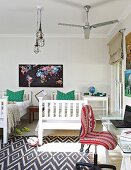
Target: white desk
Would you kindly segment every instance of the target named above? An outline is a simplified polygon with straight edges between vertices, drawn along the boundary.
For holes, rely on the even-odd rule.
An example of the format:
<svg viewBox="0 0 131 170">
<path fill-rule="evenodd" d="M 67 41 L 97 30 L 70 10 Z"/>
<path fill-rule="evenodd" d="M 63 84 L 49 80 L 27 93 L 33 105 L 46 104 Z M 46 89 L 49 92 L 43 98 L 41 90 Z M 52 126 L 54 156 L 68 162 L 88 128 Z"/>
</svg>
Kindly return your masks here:
<svg viewBox="0 0 131 170">
<path fill-rule="evenodd" d="M 119 148 L 120 146 L 122 156 L 123 158 L 122 157 L 121 169 L 119 170 L 130 170 L 131 168 L 131 141 L 129 141 L 121 140 L 120 137 L 121 132 L 124 130 L 128 131 L 131 130 L 131 128 L 115 128 L 115 126 L 109 121 L 112 119 L 124 119 L 119 115 L 114 114 L 112 115 L 110 117 L 110 114 L 107 118 L 105 115 L 105 117 L 102 115 L 100 115 L 100 119 L 101 119 L 103 126 L 104 131 L 105 129 L 105 128 L 110 132 L 116 135 L 118 139 L 117 143 L 118 143 Z"/>
<path fill-rule="evenodd" d="M 96 120 L 98 118 L 97 114 L 103 114 L 103 116 L 108 116 L 108 96 L 98 97 L 100 96 L 82 96 L 82 99 L 85 100 L 86 100 L 87 104 L 91 105 L 95 114 L 95 116 L 97 116 Z"/>
</svg>

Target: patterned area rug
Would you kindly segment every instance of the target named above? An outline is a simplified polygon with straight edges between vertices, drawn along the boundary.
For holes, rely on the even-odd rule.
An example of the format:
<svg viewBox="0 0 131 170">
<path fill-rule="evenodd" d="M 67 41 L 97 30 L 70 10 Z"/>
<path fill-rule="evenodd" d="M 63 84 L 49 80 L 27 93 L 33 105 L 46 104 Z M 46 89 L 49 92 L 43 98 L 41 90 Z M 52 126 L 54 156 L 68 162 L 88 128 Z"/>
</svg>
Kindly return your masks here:
<svg viewBox="0 0 131 170">
<path fill-rule="evenodd" d="M 90 162 L 89 158 L 88 158 L 87 154 L 83 153 L 75 152 L 38 152 L 38 148 L 35 148 L 28 145 L 27 141 L 28 137 L 14 137 L 14 136 L 9 139 L 8 144 L 0 146 L 0 170 L 76 170 L 75 166 L 76 162 L 82 161 L 85 162 Z M 45 144 L 54 142 L 59 143 L 65 143 L 74 142 L 74 143 L 78 142 L 79 138 L 74 136 L 67 137 L 65 136 L 57 137 L 59 136 L 48 136 L 43 138 L 43 143 Z"/>
</svg>

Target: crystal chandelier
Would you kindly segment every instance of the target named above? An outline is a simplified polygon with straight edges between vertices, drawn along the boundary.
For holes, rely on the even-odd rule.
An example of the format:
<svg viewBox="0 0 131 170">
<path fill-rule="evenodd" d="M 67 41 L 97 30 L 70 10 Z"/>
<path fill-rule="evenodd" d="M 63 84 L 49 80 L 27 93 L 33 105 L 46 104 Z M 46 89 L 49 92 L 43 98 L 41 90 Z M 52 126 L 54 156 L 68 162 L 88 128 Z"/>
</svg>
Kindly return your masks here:
<svg viewBox="0 0 131 170">
<path fill-rule="evenodd" d="M 41 15 L 42 8 L 41 10 L 40 6 L 37 10 L 37 26 L 36 41 L 34 47 L 34 51 L 36 54 L 39 53 L 40 49 L 39 51 L 39 48 L 44 46 L 45 44 L 44 35 L 42 31 L 41 20 L 42 13 Z"/>
</svg>

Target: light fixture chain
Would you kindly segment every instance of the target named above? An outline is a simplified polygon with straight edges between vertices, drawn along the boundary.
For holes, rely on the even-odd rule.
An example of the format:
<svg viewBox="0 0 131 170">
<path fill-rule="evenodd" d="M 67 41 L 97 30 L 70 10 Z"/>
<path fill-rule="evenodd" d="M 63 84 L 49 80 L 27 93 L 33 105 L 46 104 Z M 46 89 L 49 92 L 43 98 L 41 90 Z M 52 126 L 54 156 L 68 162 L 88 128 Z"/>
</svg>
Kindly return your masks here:
<svg viewBox="0 0 131 170">
<path fill-rule="evenodd" d="M 40 10 L 40 25 L 41 23 L 41 15 L 42 17 L 41 8 Z"/>
<path fill-rule="evenodd" d="M 37 11 L 37 32 L 38 30 L 38 9 Z"/>
</svg>

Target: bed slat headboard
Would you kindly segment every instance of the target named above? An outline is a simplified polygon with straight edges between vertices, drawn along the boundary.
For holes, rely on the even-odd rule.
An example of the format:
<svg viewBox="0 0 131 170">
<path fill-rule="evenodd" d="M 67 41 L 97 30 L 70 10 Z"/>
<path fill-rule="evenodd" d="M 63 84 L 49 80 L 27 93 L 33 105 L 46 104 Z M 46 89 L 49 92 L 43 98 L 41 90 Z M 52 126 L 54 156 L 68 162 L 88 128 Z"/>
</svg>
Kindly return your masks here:
<svg viewBox="0 0 131 170">
<path fill-rule="evenodd" d="M 31 104 L 32 102 L 32 91 L 25 91 L 24 94 L 24 98 L 25 100 L 29 100 Z"/>
</svg>

